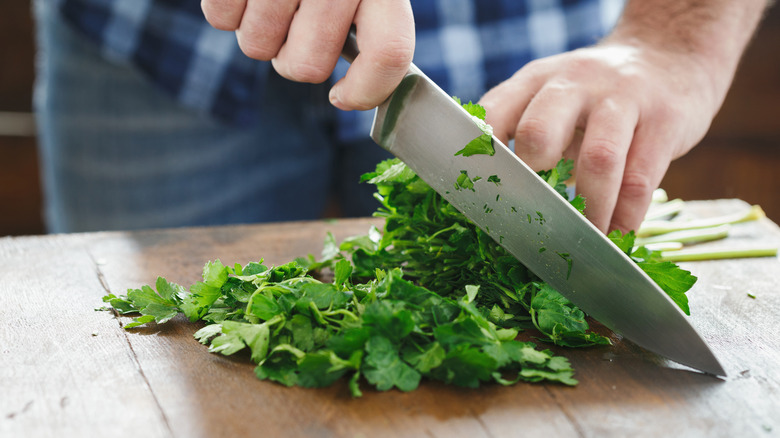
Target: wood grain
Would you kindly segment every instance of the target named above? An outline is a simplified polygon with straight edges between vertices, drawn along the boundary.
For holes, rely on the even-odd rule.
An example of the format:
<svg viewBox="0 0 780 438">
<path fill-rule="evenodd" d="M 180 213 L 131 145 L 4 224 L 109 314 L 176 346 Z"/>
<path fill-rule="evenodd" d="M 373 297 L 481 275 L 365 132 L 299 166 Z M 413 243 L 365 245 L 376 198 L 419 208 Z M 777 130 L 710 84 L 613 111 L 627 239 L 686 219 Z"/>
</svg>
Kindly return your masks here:
<svg viewBox="0 0 780 438">
<path fill-rule="evenodd" d="M 94 308 L 102 306 L 99 297 L 104 291 L 97 275 L 94 262 L 85 248 L 96 236 L 73 235 L 44 238 L 0 239 L 0 343 L 1 349 L 0 384 L 4 391 L 0 401 L 0 436 L 54 436 L 62 432 L 66 436 L 112 436 L 117 429 L 130 433 L 136 424 L 144 424 L 143 429 L 153 436 L 165 436 L 170 433 L 164 420 L 164 412 L 159 406 L 126 333 L 118 329 L 117 321 L 107 312 L 96 312 Z"/>
<path fill-rule="evenodd" d="M 179 317 L 167 324 L 126 331 L 120 327 L 130 319 L 94 310 L 107 290 L 118 295 L 131 287 L 152 283 L 158 274 L 186 286 L 198 280 L 204 263 L 219 257 L 225 264 L 264 259 L 267 264 L 280 264 L 307 253 L 317 254 L 327 231 L 333 231 L 338 239 L 365 232 L 375 219 L 147 231 L 128 233 L 101 233 L 0 239 L 0 343 L 2 350 L 0 372 L 0 436 L 171 436 L 368 437 L 661 436 L 777 436 L 780 431 L 780 338 L 774 328 L 780 321 L 780 296 L 776 278 L 780 265 L 777 258 L 685 263 L 700 280 L 689 293 L 692 311 L 691 320 L 722 361 L 730 377 L 723 379 L 709 377 L 669 362 L 613 335 L 615 346 L 576 350 L 553 348 L 571 359 L 581 384 L 573 388 L 550 384 L 488 385 L 473 391 L 426 381 L 414 392 L 364 390 L 363 398 L 352 399 L 343 381 L 324 389 L 289 388 L 256 379 L 248 356 L 225 357 L 210 353 L 191 336 L 200 326 Z M 780 229 L 769 220 L 736 226 L 733 244 L 780 243 Z M 686 213 L 701 216 L 746 206 L 739 200 L 691 203 Z"/>
</svg>

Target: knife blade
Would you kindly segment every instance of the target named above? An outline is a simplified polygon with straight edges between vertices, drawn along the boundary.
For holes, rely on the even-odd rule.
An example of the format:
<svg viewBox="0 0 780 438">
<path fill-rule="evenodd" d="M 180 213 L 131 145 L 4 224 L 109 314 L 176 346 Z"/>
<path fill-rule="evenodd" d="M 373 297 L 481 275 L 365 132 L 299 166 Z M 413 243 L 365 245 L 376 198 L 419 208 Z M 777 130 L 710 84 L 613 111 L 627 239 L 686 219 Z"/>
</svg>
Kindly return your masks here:
<svg viewBox="0 0 780 438">
<path fill-rule="evenodd" d="M 646 349 L 679 363 L 715 376 L 726 376 L 726 372 L 707 344 L 668 295 L 624 253 L 499 140 L 493 136 L 495 155 L 455 156 L 456 152 L 483 133 L 468 113 L 412 63 L 407 74 L 391 96 L 376 109 L 371 136 L 376 143 L 400 159 L 437 192 L 539 277 L 588 314 L 610 329 Z M 475 190 L 455 190 L 456 179 L 464 170 L 471 179 L 479 176 L 484 183 L 475 185 Z M 350 63 L 359 53 L 352 33 L 342 54 Z M 487 178 L 495 174 L 500 180 L 499 184 L 487 183 Z"/>
</svg>

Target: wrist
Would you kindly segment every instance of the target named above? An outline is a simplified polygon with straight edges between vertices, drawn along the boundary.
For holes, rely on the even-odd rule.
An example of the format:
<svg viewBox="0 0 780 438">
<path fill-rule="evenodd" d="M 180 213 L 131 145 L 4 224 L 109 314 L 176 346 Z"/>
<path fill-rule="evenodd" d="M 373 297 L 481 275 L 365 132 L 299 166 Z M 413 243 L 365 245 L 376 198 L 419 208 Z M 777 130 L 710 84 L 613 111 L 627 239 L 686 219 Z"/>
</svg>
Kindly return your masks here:
<svg viewBox="0 0 780 438">
<path fill-rule="evenodd" d="M 726 0 L 629 0 L 620 20 L 613 31 L 602 43 L 625 45 L 637 48 L 643 56 L 651 59 L 659 57 L 673 69 L 671 73 L 680 72 L 702 76 L 716 101 L 716 110 L 720 106 L 731 83 L 743 51 L 754 33 L 768 3 L 764 0 L 748 0 L 737 2 Z"/>
</svg>

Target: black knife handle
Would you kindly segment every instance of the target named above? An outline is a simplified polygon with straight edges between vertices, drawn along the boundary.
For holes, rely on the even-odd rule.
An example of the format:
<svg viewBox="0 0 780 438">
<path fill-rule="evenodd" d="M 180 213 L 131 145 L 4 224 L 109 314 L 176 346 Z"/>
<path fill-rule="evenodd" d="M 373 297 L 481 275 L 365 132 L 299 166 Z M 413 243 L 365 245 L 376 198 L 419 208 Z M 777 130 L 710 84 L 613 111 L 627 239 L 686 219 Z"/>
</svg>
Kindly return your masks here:
<svg viewBox="0 0 780 438">
<path fill-rule="evenodd" d="M 349 32 L 342 51 L 341 56 L 348 62 L 352 63 L 359 53 L 356 37 L 356 31 L 353 25 Z"/>
</svg>

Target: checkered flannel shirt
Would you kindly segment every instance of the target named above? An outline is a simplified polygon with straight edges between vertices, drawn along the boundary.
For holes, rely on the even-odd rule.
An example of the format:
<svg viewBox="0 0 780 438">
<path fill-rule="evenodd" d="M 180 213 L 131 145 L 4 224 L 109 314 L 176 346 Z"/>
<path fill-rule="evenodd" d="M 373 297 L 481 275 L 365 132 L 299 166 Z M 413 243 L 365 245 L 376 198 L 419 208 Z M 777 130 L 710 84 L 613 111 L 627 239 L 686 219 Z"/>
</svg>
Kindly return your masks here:
<svg viewBox="0 0 780 438">
<path fill-rule="evenodd" d="M 214 29 L 204 19 L 198 0 L 50 0 L 56 2 L 62 16 L 73 26 L 97 44 L 106 57 L 133 65 L 152 81 L 183 104 L 195 110 L 238 125 L 248 125 L 262 113 L 263 90 L 270 63 L 250 59 L 240 51 L 233 33 Z M 476 101 L 486 91 L 511 75 L 530 60 L 593 44 L 612 27 L 622 8 L 622 0 L 412 0 L 416 29 L 415 64 L 446 91 L 463 99 Z M 343 140 L 366 136 L 371 122 L 371 112 L 338 112 L 338 133 Z M 341 60 L 334 73 L 334 79 L 343 76 L 348 65 Z"/>
</svg>

